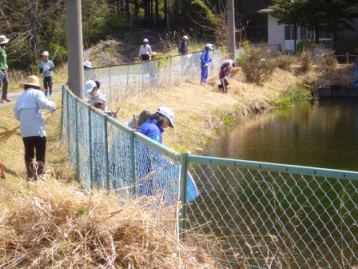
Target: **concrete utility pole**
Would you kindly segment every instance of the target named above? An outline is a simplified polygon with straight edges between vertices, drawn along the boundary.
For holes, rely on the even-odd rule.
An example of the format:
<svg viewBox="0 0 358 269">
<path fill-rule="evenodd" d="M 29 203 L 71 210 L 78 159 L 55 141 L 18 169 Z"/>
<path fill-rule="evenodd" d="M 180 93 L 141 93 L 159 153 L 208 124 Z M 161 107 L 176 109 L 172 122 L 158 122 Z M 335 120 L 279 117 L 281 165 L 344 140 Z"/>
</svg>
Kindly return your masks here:
<svg viewBox="0 0 358 269">
<path fill-rule="evenodd" d="M 68 70 L 69 86 L 73 93 L 79 97 L 83 99 L 84 76 L 83 61 L 83 49 L 82 26 L 82 19 L 81 0 L 67 0 L 67 13 L 68 45 Z"/>
<path fill-rule="evenodd" d="M 234 0 L 227 0 L 227 15 L 228 39 L 228 50 L 231 58 L 233 59 L 237 58 L 235 57 L 236 45 L 236 37 L 235 18 L 235 9 Z"/>
</svg>

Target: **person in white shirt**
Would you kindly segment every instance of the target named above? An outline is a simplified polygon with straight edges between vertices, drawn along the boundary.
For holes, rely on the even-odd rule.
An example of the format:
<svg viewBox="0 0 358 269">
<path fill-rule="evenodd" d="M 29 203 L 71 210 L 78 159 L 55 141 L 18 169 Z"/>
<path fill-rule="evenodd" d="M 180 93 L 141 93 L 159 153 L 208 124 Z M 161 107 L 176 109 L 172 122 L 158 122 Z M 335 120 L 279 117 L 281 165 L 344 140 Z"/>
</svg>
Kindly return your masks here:
<svg viewBox="0 0 358 269">
<path fill-rule="evenodd" d="M 88 80 L 85 84 L 85 91 L 88 95 L 87 102 L 90 105 L 102 110 L 106 113 L 108 111 L 107 107 L 107 103 L 106 96 L 99 90 L 100 84 L 98 80 L 97 83 L 93 80 Z"/>
<path fill-rule="evenodd" d="M 43 82 L 46 96 L 49 97 L 52 95 L 52 89 L 53 83 L 52 81 L 53 71 L 55 68 L 55 66 L 52 60 L 49 60 L 49 53 L 48 51 L 44 51 L 42 54 L 42 59 L 40 63 L 40 73 L 42 74 L 43 78 Z"/>
<path fill-rule="evenodd" d="M 47 99 L 44 93 L 40 89 L 39 77 L 33 75 L 28 77 L 23 84 L 24 86 L 24 91 L 17 99 L 14 110 L 15 118 L 20 121 L 20 129 L 25 149 L 25 165 L 27 173 L 27 177 L 37 179 L 37 176 L 44 173 L 46 146 L 46 137 L 45 122 L 41 109 L 47 109 L 53 112 L 56 110 L 55 104 Z M 35 156 L 36 151 L 36 164 L 32 163 Z"/>
<path fill-rule="evenodd" d="M 142 45 L 140 47 L 139 53 L 139 57 L 140 57 L 142 61 L 147 61 L 151 60 L 152 54 L 153 54 L 150 44 L 149 46 L 149 41 L 146 37 L 143 41 Z"/>
</svg>

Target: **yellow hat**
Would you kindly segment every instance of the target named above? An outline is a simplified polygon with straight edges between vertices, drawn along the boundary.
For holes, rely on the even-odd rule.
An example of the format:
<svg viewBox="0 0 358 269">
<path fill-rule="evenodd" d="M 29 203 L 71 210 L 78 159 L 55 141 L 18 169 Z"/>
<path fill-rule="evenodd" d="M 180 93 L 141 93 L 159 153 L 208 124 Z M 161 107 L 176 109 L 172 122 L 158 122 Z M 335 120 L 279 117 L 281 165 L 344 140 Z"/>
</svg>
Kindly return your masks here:
<svg viewBox="0 0 358 269">
<path fill-rule="evenodd" d="M 31 75 L 30 77 L 29 75 L 23 83 L 23 85 L 27 85 L 32 86 L 40 87 L 40 82 L 38 77 L 34 75 Z"/>
</svg>

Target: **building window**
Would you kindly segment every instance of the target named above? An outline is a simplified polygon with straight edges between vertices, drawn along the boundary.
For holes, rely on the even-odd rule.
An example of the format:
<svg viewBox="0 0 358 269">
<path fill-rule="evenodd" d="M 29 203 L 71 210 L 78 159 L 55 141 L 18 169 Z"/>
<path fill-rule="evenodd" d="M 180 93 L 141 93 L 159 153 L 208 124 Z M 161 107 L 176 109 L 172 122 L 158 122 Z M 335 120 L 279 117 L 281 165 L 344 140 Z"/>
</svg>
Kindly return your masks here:
<svg viewBox="0 0 358 269">
<path fill-rule="evenodd" d="M 294 40 L 295 38 L 295 27 L 291 25 L 286 25 L 285 28 L 285 40 Z"/>
<path fill-rule="evenodd" d="M 314 32 L 311 30 L 307 29 L 303 27 L 301 27 L 300 30 L 300 38 L 301 40 L 312 41 L 314 40 Z"/>
</svg>

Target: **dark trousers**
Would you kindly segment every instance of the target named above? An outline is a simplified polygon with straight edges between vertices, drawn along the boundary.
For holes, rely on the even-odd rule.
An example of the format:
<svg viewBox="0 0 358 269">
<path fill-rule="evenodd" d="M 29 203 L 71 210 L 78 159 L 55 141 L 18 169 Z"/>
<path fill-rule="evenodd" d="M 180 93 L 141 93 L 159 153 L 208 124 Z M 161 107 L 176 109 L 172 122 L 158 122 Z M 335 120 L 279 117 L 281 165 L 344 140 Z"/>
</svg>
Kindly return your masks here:
<svg viewBox="0 0 358 269">
<path fill-rule="evenodd" d="M 45 95 L 47 96 L 51 96 L 52 94 L 52 85 L 53 87 L 52 77 L 44 77 L 43 82 L 45 91 Z"/>
<path fill-rule="evenodd" d="M 2 91 L 1 100 L 7 100 L 8 84 L 8 75 L 7 70 L 0 70 L 5 73 L 3 74 L 5 75 L 3 80 L 2 83 Z"/>
<path fill-rule="evenodd" d="M 141 60 L 144 61 L 149 61 L 149 55 L 144 54 L 142 55 L 141 56 Z"/>
<path fill-rule="evenodd" d="M 46 145 L 46 137 L 34 136 L 32 137 L 24 137 L 23 140 L 24 145 L 25 149 L 25 164 L 27 172 L 27 176 L 31 178 L 35 176 L 43 174 L 44 170 L 45 161 Z M 36 163 L 34 166 L 33 161 L 33 160 L 36 154 Z"/>
</svg>

